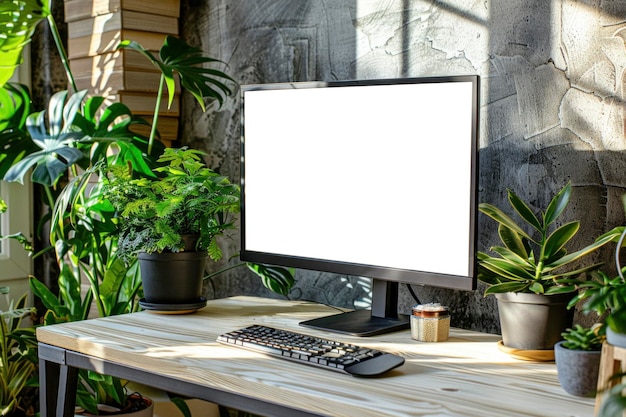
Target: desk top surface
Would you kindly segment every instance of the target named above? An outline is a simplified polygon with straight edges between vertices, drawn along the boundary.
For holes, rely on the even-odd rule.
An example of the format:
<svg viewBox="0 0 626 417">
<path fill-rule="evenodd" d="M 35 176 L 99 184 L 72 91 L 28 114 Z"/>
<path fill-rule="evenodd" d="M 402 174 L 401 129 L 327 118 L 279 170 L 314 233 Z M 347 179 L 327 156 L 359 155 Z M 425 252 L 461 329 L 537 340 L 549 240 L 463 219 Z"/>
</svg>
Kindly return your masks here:
<svg viewBox="0 0 626 417">
<path fill-rule="evenodd" d="M 497 349 L 498 336 L 451 328 L 449 341 L 434 343 L 423 343 L 412 340 L 409 330 L 365 338 L 323 332 L 298 326 L 299 321 L 338 312 L 320 304 L 249 297 L 236 297 L 209 301 L 207 307 L 190 315 L 163 315 L 145 312 L 37 328 L 38 341 L 121 364 L 138 367 L 151 372 L 250 397 L 316 412 L 322 415 L 367 417 L 394 416 L 499 416 L 592 416 L 594 401 L 567 395 L 559 385 L 554 363 L 534 363 L 514 359 Z M 378 378 L 363 379 L 219 344 L 215 341 L 218 335 L 251 324 L 262 324 L 377 348 L 402 355 L 406 360 L 404 365 Z"/>
</svg>

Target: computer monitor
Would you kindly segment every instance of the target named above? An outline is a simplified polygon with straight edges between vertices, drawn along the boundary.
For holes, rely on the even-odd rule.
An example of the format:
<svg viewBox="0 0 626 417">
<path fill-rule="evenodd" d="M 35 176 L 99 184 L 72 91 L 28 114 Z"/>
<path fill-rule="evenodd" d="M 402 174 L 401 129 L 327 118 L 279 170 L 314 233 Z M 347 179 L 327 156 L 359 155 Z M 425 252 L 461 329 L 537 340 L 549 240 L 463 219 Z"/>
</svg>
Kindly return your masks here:
<svg viewBox="0 0 626 417">
<path fill-rule="evenodd" d="M 316 82 L 246 85 L 241 87 L 241 191 L 241 260 L 373 278 L 372 309 L 339 314 L 302 323 L 306 326 L 365 336 L 408 327 L 408 318 L 398 314 L 398 282 L 472 291 L 476 285 L 476 247 L 478 120 L 478 75 L 333 82 Z"/>
</svg>

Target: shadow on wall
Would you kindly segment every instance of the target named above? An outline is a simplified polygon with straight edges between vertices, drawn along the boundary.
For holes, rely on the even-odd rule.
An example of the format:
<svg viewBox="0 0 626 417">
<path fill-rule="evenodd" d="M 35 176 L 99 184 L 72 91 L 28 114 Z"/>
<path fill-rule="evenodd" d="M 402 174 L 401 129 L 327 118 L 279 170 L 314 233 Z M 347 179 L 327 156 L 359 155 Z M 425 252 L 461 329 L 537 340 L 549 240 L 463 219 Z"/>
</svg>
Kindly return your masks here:
<svg viewBox="0 0 626 417">
<path fill-rule="evenodd" d="M 621 197 L 626 192 L 623 84 L 626 66 L 626 25 L 623 21 L 626 5 L 622 2 L 585 3 L 536 0 L 492 0 L 464 6 L 457 0 L 352 1 L 298 2 L 287 0 L 213 0 L 206 2 L 183 0 L 181 25 L 183 37 L 228 63 L 231 74 L 242 84 L 315 80 L 345 80 L 359 78 L 388 78 L 433 75 L 477 74 L 481 75 L 481 138 L 479 200 L 506 208 L 506 188 L 511 188 L 535 207 L 543 207 L 568 180 L 574 187 L 573 198 L 563 219 L 581 219 L 582 229 L 573 245 L 583 246 L 615 225 L 626 223 Z M 201 114 L 183 98 L 183 142 L 209 151 L 210 165 L 231 178 L 239 178 L 239 101 L 233 99 L 219 112 Z M 482 290 L 462 292 L 417 287 L 422 302 L 437 301 L 450 305 L 455 326 L 498 333 L 497 311 L 493 297 L 483 299 Z M 344 307 L 357 307 L 368 298 L 366 288 L 361 279 L 304 271 L 291 297 L 327 302 Z M 207 287 L 208 298 L 242 294 L 273 295 L 243 269 L 219 277 Z M 498 241 L 495 225 L 479 216 L 479 250 L 486 250 Z M 413 301 L 404 289 L 401 295 L 401 308 L 407 312 Z M 238 253 L 238 239 L 234 239 L 229 252 Z M 597 259 L 610 259 L 608 253 L 598 252 Z"/>
<path fill-rule="evenodd" d="M 530 204 L 535 211 L 545 208 L 552 197 L 569 180 L 573 186 L 572 199 L 561 219 L 561 224 L 575 220 L 581 220 L 581 229 L 569 248 L 570 252 L 587 245 L 601 235 L 617 225 L 626 224 L 626 217 L 621 199 L 626 192 L 624 185 L 608 186 L 602 183 L 601 165 L 608 165 L 623 171 L 623 152 L 603 152 L 575 149 L 581 145 L 568 130 L 559 129 L 542 135 L 544 141 L 557 136 L 561 138 L 560 142 L 548 147 L 538 149 L 533 141 L 521 141 L 516 144 L 503 140 L 481 150 L 480 159 L 479 200 L 499 206 L 513 217 L 517 216 L 510 209 L 506 197 L 507 188 L 512 189 Z M 297 270 L 297 283 L 289 295 L 289 299 L 310 300 L 345 308 L 366 308 L 370 302 L 370 279 L 313 271 Z M 452 326 L 494 333 L 500 332 L 495 297 L 483 297 L 484 286 L 480 282 L 477 291 L 461 291 L 417 286 L 413 287 L 421 302 L 439 302 L 449 307 L 452 315 Z M 222 280 L 210 290 L 208 298 L 216 298 L 238 294 L 261 295 L 269 297 L 278 297 L 263 288 L 254 277 L 240 276 Z M 478 250 L 488 251 L 489 247 L 498 243 L 496 223 L 479 213 L 478 232 Z M 614 273 L 613 257 L 614 245 L 608 245 L 586 259 L 585 263 L 605 262 L 607 271 Z M 399 311 L 408 314 L 415 303 L 405 286 L 400 285 Z M 578 314 L 577 321 L 592 320 Z M 569 136 L 572 140 L 569 144 L 562 141 Z"/>
</svg>

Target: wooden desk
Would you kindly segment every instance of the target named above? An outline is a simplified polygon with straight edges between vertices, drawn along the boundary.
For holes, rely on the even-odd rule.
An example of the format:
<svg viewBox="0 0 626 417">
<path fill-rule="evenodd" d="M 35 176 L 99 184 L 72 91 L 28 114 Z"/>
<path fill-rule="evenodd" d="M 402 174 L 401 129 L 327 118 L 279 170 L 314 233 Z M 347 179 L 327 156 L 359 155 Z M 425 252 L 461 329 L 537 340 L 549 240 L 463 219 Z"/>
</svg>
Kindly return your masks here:
<svg viewBox="0 0 626 417">
<path fill-rule="evenodd" d="M 499 351 L 496 343 L 498 336 L 453 329 L 448 342 L 422 343 L 411 340 L 409 330 L 368 338 L 331 334 L 299 327 L 298 321 L 337 312 L 331 308 L 315 304 L 247 297 L 209 301 L 207 307 L 191 315 L 159 315 L 147 312 L 44 327 L 37 330 L 40 347 L 41 416 L 71 416 L 77 368 L 91 369 L 181 394 L 264 415 L 287 416 L 307 416 L 314 415 L 367 417 L 394 416 L 568 416 L 593 416 L 594 399 L 583 399 L 567 395 L 558 384 L 554 363 L 533 363 L 516 360 Z M 221 345 L 214 341 L 219 334 L 253 323 L 260 323 L 374 347 L 398 353 L 406 358 L 405 364 L 381 378 L 363 379 Z"/>
</svg>

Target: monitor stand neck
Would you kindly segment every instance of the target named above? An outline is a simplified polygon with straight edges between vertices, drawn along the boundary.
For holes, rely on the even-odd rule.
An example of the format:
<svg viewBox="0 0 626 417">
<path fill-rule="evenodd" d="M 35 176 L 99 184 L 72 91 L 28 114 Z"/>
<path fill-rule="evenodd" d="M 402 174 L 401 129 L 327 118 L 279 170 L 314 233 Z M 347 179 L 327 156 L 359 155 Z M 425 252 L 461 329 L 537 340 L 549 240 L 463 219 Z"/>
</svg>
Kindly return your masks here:
<svg viewBox="0 0 626 417">
<path fill-rule="evenodd" d="M 399 286 L 398 282 L 385 281 L 377 279 L 373 279 L 372 284 L 372 297 L 371 314 L 373 317 L 394 319 L 398 317 L 397 309 L 398 307 L 398 292 Z"/>
<path fill-rule="evenodd" d="M 306 321 L 299 323 L 303 326 L 314 328 L 327 331 L 349 334 L 357 336 L 369 336 L 401 330 L 405 329 L 409 327 L 409 321 L 407 316 L 402 316 L 397 313 L 398 300 L 398 283 L 376 279 L 373 279 L 372 286 L 372 305 L 371 310 L 359 310 L 328 316 Z"/>
</svg>

